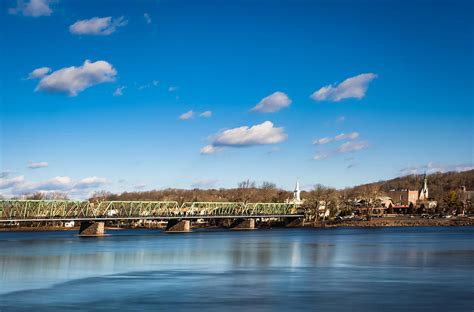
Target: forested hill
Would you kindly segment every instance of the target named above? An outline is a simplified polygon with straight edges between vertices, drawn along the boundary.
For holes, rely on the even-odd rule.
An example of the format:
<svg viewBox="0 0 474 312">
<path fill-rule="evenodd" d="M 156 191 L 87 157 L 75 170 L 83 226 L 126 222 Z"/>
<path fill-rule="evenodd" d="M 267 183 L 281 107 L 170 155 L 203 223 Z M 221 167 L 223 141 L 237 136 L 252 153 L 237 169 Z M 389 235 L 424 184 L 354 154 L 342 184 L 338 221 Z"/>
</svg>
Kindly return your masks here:
<svg viewBox="0 0 474 312">
<path fill-rule="evenodd" d="M 189 201 L 239 201 L 262 202 L 282 202 L 293 197 L 292 192 L 290 191 L 277 188 L 275 184 L 269 182 L 265 182 L 258 187 L 254 182 L 244 181 L 239 184 L 237 188 L 227 189 L 177 189 L 155 190 L 139 192 L 127 192 L 120 194 L 112 194 L 105 192 L 98 192 L 90 199 L 95 200 L 103 199 L 112 200 L 175 200 L 180 202 Z M 457 190 L 462 186 L 466 186 L 470 190 L 474 190 L 474 170 L 460 172 L 436 173 L 428 175 L 428 184 L 430 197 L 435 200 L 441 201 L 450 191 Z M 379 194 L 387 194 L 390 189 L 404 189 L 419 190 L 423 182 L 423 175 L 410 175 L 383 181 L 361 185 L 341 190 L 332 189 L 319 186 L 332 192 L 338 193 L 340 197 L 351 198 L 356 197 L 360 194 L 369 186 L 377 189 Z M 312 192 L 303 192 L 302 197 L 307 198 Z"/>
<path fill-rule="evenodd" d="M 428 185 L 430 197 L 436 200 L 441 200 L 448 192 L 459 189 L 462 186 L 466 186 L 468 190 L 474 190 L 474 170 L 468 170 L 470 171 L 458 172 L 435 173 L 428 175 Z M 423 181 L 423 175 L 409 175 L 407 176 L 399 177 L 392 179 L 353 187 L 350 189 L 356 192 L 367 186 L 375 186 L 379 188 L 381 192 L 385 193 L 393 189 L 403 189 L 418 190 L 422 187 Z"/>
</svg>

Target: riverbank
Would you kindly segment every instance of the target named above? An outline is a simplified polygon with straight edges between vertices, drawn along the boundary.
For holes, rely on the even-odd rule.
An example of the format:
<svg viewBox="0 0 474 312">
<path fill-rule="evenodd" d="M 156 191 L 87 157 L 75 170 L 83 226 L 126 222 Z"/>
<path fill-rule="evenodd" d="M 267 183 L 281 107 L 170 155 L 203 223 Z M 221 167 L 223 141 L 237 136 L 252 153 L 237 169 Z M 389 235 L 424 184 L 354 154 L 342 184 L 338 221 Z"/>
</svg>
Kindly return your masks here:
<svg viewBox="0 0 474 312">
<path fill-rule="evenodd" d="M 333 220 L 324 223 L 320 222 L 313 225 L 316 227 L 358 227 L 362 228 L 373 227 L 408 227 L 431 226 L 474 226 L 474 218 L 468 217 L 461 217 L 446 219 L 444 218 L 428 219 L 417 217 L 398 217 L 394 218 L 373 218 L 369 221 L 363 220 L 338 220 L 340 221 Z"/>
<path fill-rule="evenodd" d="M 418 217 L 401 216 L 392 218 L 373 218 L 369 221 L 363 220 L 330 220 L 323 222 L 305 223 L 305 227 L 331 228 L 340 227 L 370 228 L 377 227 L 409 227 L 432 226 L 474 226 L 474 217 L 461 217 L 446 219 L 443 218 L 429 219 Z M 18 226 L 12 227 L 0 227 L 0 232 L 34 232 L 57 231 L 79 231 L 79 227 L 68 228 L 56 226 L 24 227 Z M 265 223 L 258 226 L 264 228 L 273 228 L 284 227 L 284 223 L 277 223 L 271 224 Z M 197 224 L 192 226 L 195 228 L 218 228 L 215 226 L 206 226 L 202 224 Z M 129 228 L 106 227 L 106 231 L 123 230 Z M 148 227 L 134 227 L 137 229 L 143 229 Z M 163 227 L 157 227 L 154 229 L 160 229 Z"/>
</svg>

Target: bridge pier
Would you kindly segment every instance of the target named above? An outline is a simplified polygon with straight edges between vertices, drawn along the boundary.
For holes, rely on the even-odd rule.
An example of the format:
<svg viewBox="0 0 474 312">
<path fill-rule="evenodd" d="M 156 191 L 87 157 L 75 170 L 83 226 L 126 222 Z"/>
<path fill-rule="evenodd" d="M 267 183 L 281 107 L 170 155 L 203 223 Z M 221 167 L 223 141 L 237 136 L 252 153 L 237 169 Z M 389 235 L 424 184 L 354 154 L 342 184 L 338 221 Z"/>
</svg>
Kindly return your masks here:
<svg viewBox="0 0 474 312">
<path fill-rule="evenodd" d="M 92 237 L 103 236 L 105 233 L 105 222 L 104 222 L 83 221 L 80 226 L 79 235 L 79 236 L 84 237 Z"/>
<path fill-rule="evenodd" d="M 304 225 L 304 218 L 286 218 L 285 221 L 285 227 L 303 227 Z"/>
<path fill-rule="evenodd" d="M 232 225 L 231 224 L 231 229 L 234 230 L 254 230 L 255 228 L 255 219 L 251 218 L 247 219 L 236 219 Z"/>
<path fill-rule="evenodd" d="M 168 221 L 165 232 L 170 233 L 184 233 L 191 232 L 191 224 L 190 220 L 181 220 L 173 219 Z"/>
</svg>

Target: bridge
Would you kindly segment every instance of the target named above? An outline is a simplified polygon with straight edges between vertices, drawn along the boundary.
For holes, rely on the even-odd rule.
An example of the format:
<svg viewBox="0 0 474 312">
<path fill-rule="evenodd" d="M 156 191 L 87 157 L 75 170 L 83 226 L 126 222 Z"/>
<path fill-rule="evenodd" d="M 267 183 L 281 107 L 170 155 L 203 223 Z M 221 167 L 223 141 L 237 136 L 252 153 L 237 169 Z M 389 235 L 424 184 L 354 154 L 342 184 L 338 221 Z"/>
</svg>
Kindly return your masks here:
<svg viewBox="0 0 474 312">
<path fill-rule="evenodd" d="M 297 205 L 290 203 L 254 203 L 232 202 L 185 202 L 180 205 L 175 201 L 103 201 L 96 203 L 85 201 L 63 200 L 0 200 L 0 223 L 23 222 L 43 222 L 74 221 L 81 222 L 80 234 L 87 235 L 100 235 L 104 233 L 104 221 L 133 220 L 168 220 L 167 232 L 190 232 L 191 220 L 204 219 L 227 219 L 234 220 L 232 227 L 236 229 L 250 229 L 255 228 L 255 220 L 265 218 L 277 218 L 286 220 L 290 223 L 301 222 L 304 217 L 304 212 Z"/>
</svg>

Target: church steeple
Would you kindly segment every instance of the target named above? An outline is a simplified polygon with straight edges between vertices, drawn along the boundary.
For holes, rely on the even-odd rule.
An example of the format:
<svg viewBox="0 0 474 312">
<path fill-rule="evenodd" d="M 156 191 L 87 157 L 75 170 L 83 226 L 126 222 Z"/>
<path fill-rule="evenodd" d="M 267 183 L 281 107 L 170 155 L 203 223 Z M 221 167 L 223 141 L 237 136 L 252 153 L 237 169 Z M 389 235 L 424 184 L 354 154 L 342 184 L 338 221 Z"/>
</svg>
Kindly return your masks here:
<svg viewBox="0 0 474 312">
<path fill-rule="evenodd" d="M 420 189 L 419 199 L 422 200 L 427 200 L 429 197 L 427 181 L 427 176 L 425 171 L 424 177 L 423 186 L 421 190 Z"/>
<path fill-rule="evenodd" d="M 294 197 L 293 199 L 294 203 L 301 203 L 301 199 L 300 194 L 301 194 L 299 182 L 299 179 L 297 179 L 294 192 Z"/>
</svg>

